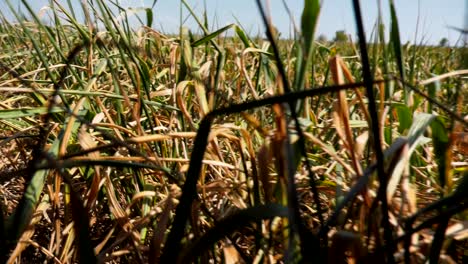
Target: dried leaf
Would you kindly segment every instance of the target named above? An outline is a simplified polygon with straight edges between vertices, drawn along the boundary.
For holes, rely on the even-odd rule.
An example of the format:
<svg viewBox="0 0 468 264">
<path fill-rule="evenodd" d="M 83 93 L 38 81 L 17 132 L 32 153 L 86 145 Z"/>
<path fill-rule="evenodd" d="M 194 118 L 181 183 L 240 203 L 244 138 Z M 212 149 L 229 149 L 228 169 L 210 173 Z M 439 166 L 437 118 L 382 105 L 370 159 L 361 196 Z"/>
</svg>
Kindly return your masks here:
<svg viewBox="0 0 468 264">
<path fill-rule="evenodd" d="M 223 248 L 224 259 L 226 264 L 236 264 L 243 263 L 241 260 L 239 253 L 237 251 L 234 246 L 230 245 L 225 245 Z"/>
</svg>

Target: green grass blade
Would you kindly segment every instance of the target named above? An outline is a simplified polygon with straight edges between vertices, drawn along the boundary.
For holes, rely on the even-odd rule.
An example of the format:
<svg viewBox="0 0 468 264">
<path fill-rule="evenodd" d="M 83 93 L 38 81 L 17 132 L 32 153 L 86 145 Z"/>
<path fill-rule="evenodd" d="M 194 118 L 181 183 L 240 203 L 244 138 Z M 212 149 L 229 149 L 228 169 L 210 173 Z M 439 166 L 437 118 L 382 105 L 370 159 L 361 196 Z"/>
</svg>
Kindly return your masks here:
<svg viewBox="0 0 468 264">
<path fill-rule="evenodd" d="M 412 123 L 412 114 L 408 106 L 404 104 L 397 104 L 399 105 L 394 105 L 394 107 L 397 113 L 399 123 L 398 127 L 398 131 L 401 135 L 402 134 L 408 129 L 409 129 Z"/>
<path fill-rule="evenodd" d="M 320 12 L 320 4 L 319 0 L 305 0 L 304 5 L 303 12 L 301 18 L 301 30 L 303 41 L 303 45 L 297 45 L 299 43 L 296 43 L 296 74 L 293 84 L 293 90 L 301 90 L 305 88 L 304 85 L 307 78 L 307 72 L 310 66 L 314 64 L 313 62 L 314 58 L 311 56 L 313 48 L 314 42 L 314 38 L 319 16 Z M 303 111 L 304 102 L 300 101 L 297 105 L 295 109 L 300 115 Z"/>
<path fill-rule="evenodd" d="M 0 120 L 7 119 L 13 119 L 25 117 L 29 117 L 38 115 L 42 115 L 48 113 L 48 107 L 39 107 L 35 108 L 31 108 L 9 109 L 1 109 L 0 112 Z M 49 113 L 61 113 L 66 111 L 65 109 L 58 107 L 53 107 Z"/>
<path fill-rule="evenodd" d="M 60 3 L 54 2 L 54 4 L 58 6 L 61 12 L 68 18 L 68 22 L 70 22 L 78 32 L 79 32 L 85 43 L 89 43 L 91 40 L 90 35 L 85 29 L 76 19 L 76 17 L 72 8 L 70 8 L 70 12 L 67 11 Z M 68 3 L 69 7 L 71 6 L 70 3 Z M 69 1 L 71 0 L 67 0 Z"/>
<path fill-rule="evenodd" d="M 243 43 L 245 48 L 251 47 L 252 46 L 252 42 L 251 41 L 248 37 L 244 31 L 240 26 L 236 25 L 234 27 L 237 35 L 241 40 Z"/>
<path fill-rule="evenodd" d="M 213 89 L 216 90 L 220 86 L 221 74 L 225 64 L 226 55 L 224 50 L 217 42 L 212 39 L 210 39 L 210 43 L 211 43 L 218 53 L 218 57 L 215 74 L 215 78 L 214 85 Z M 210 35 L 209 31 L 205 26 L 203 22 L 198 18 L 193 10 L 188 4 L 185 0 L 182 0 L 182 4 L 186 7 L 201 29 L 202 29 L 205 35 Z"/>
<path fill-rule="evenodd" d="M 147 26 L 151 28 L 153 24 L 153 13 L 152 8 L 145 8 L 147 21 Z"/>
<path fill-rule="evenodd" d="M 405 155 L 400 156 L 404 156 L 398 160 L 398 161 L 393 168 L 386 168 L 391 170 L 388 172 L 391 173 L 388 184 L 387 189 L 387 196 L 389 200 L 392 198 L 395 191 L 403 173 L 405 168 L 410 165 L 409 163 L 410 159 L 416 148 L 422 145 L 430 142 L 431 140 L 423 135 L 432 122 L 436 117 L 435 115 L 431 114 L 420 113 L 414 117 L 414 121 L 411 126 L 407 134 L 409 148 Z"/>
<path fill-rule="evenodd" d="M 235 24 L 230 24 L 226 26 L 212 33 L 211 33 L 200 39 L 191 43 L 191 46 L 194 48 L 207 43 L 213 39 L 217 37 L 224 32 L 229 29 L 235 26 L 233 25 Z"/>
<path fill-rule="evenodd" d="M 434 155 L 436 159 L 438 167 L 439 183 L 442 188 L 451 187 L 450 170 L 450 162 L 448 154 L 450 150 L 449 149 L 450 146 L 448 133 L 444 123 L 440 117 L 432 122 L 431 126 L 432 132 L 432 136 L 434 147 Z"/>
<path fill-rule="evenodd" d="M 315 32 L 318 21 L 320 10 L 320 0 L 304 0 L 304 5 L 303 12 L 301 18 L 301 25 L 302 35 L 304 39 L 305 51 L 307 55 L 310 53 L 314 39 Z"/>
<path fill-rule="evenodd" d="M 398 20 L 393 0 L 391 0 L 390 3 L 391 25 L 391 34 L 390 32 L 391 37 L 390 39 L 393 49 L 394 55 L 396 58 L 397 65 L 399 73 L 400 78 L 404 81 L 405 79 L 405 74 L 403 60 L 404 62 L 403 53 L 401 47 L 400 35 L 399 28 Z M 405 94 L 404 99 L 406 105 L 408 102 L 408 96 L 406 88 L 404 90 Z"/>
<path fill-rule="evenodd" d="M 304 0 L 304 7 L 301 19 L 301 25 L 302 35 L 304 43 L 302 48 L 298 47 L 297 52 L 297 58 L 303 58 L 301 59 L 297 59 L 296 65 L 297 71 L 296 78 L 294 81 L 294 85 L 293 89 L 298 90 L 302 90 L 305 82 L 306 77 L 306 73 L 308 69 L 311 64 L 311 55 L 313 47 L 314 41 L 314 37 L 320 11 L 320 5 L 319 0 Z M 300 103 L 298 107 L 300 112 L 302 103 Z"/>
<path fill-rule="evenodd" d="M 37 204 L 44 187 L 47 175 L 49 174 L 48 168 L 43 170 L 37 170 L 32 176 L 31 180 L 26 188 L 25 192 L 19 204 L 11 216 L 7 220 L 6 227 L 7 235 L 9 239 L 15 241 L 20 238 L 22 234 L 28 226 Z M 50 155 L 57 155 L 60 143 L 60 139 L 56 139 L 52 145 L 49 151 Z"/>
</svg>

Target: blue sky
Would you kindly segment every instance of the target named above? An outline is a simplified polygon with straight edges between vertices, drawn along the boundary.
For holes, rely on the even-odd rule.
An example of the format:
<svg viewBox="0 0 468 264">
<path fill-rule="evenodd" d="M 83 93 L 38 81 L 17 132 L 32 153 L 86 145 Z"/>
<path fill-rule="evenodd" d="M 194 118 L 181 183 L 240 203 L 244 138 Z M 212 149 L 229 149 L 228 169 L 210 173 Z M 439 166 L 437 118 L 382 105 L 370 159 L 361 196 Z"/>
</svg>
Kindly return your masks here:
<svg viewBox="0 0 468 264">
<path fill-rule="evenodd" d="M 461 35 L 456 31 L 448 27 L 468 28 L 468 2 L 464 0 L 394 0 L 399 20 L 401 37 L 403 42 L 409 41 L 414 42 L 416 36 L 417 43 L 422 42 L 436 44 L 442 38 L 448 38 L 450 44 L 455 44 Z M 202 14 L 206 2 L 209 19 L 211 26 L 210 30 L 214 30 L 227 24 L 236 22 L 236 17 L 245 29 L 254 35 L 264 31 L 256 4 L 254 0 L 186 0 L 198 14 Z M 323 0 L 317 33 L 326 35 L 331 40 L 337 30 L 344 30 L 349 33 L 355 35 L 355 24 L 353 18 L 352 0 Z M 154 27 L 166 33 L 172 33 L 177 32 L 180 24 L 180 0 L 158 0 L 154 9 L 155 18 Z M 270 0 L 270 9 L 274 24 L 282 33 L 284 37 L 290 36 L 291 28 L 291 20 L 284 7 L 282 0 Z M 369 37 L 377 17 L 377 0 L 361 0 L 361 6 L 363 13 L 367 35 Z M 293 14 L 294 20 L 299 24 L 304 0 L 284 0 Z M 120 0 L 121 5 L 129 7 L 149 7 L 154 0 Z M 381 0 L 383 9 L 384 21 L 389 22 L 388 0 Z M 183 25 L 195 31 L 199 30 L 193 19 L 185 19 Z M 36 11 L 47 4 L 47 0 L 30 1 Z M 0 10 L 6 10 L 5 0 L 0 0 Z M 10 0 L 16 7 L 19 0 Z M 183 10 L 184 19 L 188 14 L 187 10 Z M 418 15 L 419 19 L 418 33 L 416 34 Z M 70 0 L 75 3 L 80 0 Z"/>
</svg>

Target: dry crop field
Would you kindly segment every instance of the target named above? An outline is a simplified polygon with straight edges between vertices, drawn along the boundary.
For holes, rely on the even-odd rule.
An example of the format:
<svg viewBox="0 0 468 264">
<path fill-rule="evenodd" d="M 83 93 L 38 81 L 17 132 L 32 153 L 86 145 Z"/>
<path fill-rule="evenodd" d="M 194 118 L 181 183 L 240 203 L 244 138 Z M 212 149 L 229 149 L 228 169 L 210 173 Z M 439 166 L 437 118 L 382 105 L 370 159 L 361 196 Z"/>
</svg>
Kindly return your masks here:
<svg viewBox="0 0 468 264">
<path fill-rule="evenodd" d="M 181 7 L 198 21 L 202 34 L 196 34 L 184 28 L 176 35 L 166 35 L 151 28 L 153 15 L 150 8 L 142 11 L 137 27 L 128 20 L 131 11 L 110 0 L 83 1 L 84 22 L 80 22 L 65 1 L 50 1 L 51 22 L 45 23 L 24 0 L 23 15 L 7 0 L 10 9 L 0 11 L 0 262 L 15 263 L 415 263 L 467 263 L 468 259 L 468 158 L 468 49 L 465 42 L 453 47 L 400 44 L 398 17 L 390 0 L 390 39 L 385 40 L 386 32 L 382 26 L 378 32 L 364 32 L 358 0 L 353 2 L 359 38 L 337 42 L 317 42 L 314 33 L 320 10 L 318 0 L 306 0 L 295 40 L 280 39 L 264 13 L 262 18 L 267 26 L 265 38 L 249 36 L 238 23 L 210 30 L 207 15 L 195 13 L 184 0 Z M 5 13 L 15 16 L 14 22 L 6 18 Z"/>
</svg>

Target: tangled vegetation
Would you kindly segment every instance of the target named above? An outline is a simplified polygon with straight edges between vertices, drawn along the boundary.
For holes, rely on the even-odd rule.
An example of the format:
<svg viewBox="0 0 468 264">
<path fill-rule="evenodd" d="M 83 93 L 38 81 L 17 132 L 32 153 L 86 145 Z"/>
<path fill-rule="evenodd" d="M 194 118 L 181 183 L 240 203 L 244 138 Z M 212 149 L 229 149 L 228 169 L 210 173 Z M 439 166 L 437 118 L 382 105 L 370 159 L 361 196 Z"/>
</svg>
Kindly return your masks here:
<svg viewBox="0 0 468 264">
<path fill-rule="evenodd" d="M 315 42 L 314 32 L 320 9 L 319 0 L 306 0 L 299 31 L 295 40 L 280 39 L 262 12 L 267 28 L 266 39 L 249 37 L 240 25 L 231 24 L 212 31 L 205 15 L 199 16 L 182 0 L 183 6 L 198 22 L 202 33 L 197 35 L 182 27 L 178 35 L 167 35 L 152 29 L 153 9 L 142 10 L 146 16 L 136 28 L 128 16 L 135 10 L 124 9 L 112 0 L 83 1 L 84 24 L 61 1 L 50 0 L 50 21 L 46 24 L 23 0 L 29 19 L 23 16 L 7 1 L 11 10 L 0 10 L 0 153 L 0 261 L 10 263 L 190 263 L 399 263 L 463 263 L 467 262 L 468 150 L 468 53 L 466 43 L 453 47 L 420 46 L 400 43 L 397 17 L 391 0 L 391 39 L 386 41 L 381 19 L 376 22 L 380 31 L 366 37 L 362 26 L 358 25 L 359 41 Z M 354 1 L 356 23 L 361 17 L 358 1 Z M 8 21 L 4 12 L 12 13 L 18 22 Z"/>
</svg>

